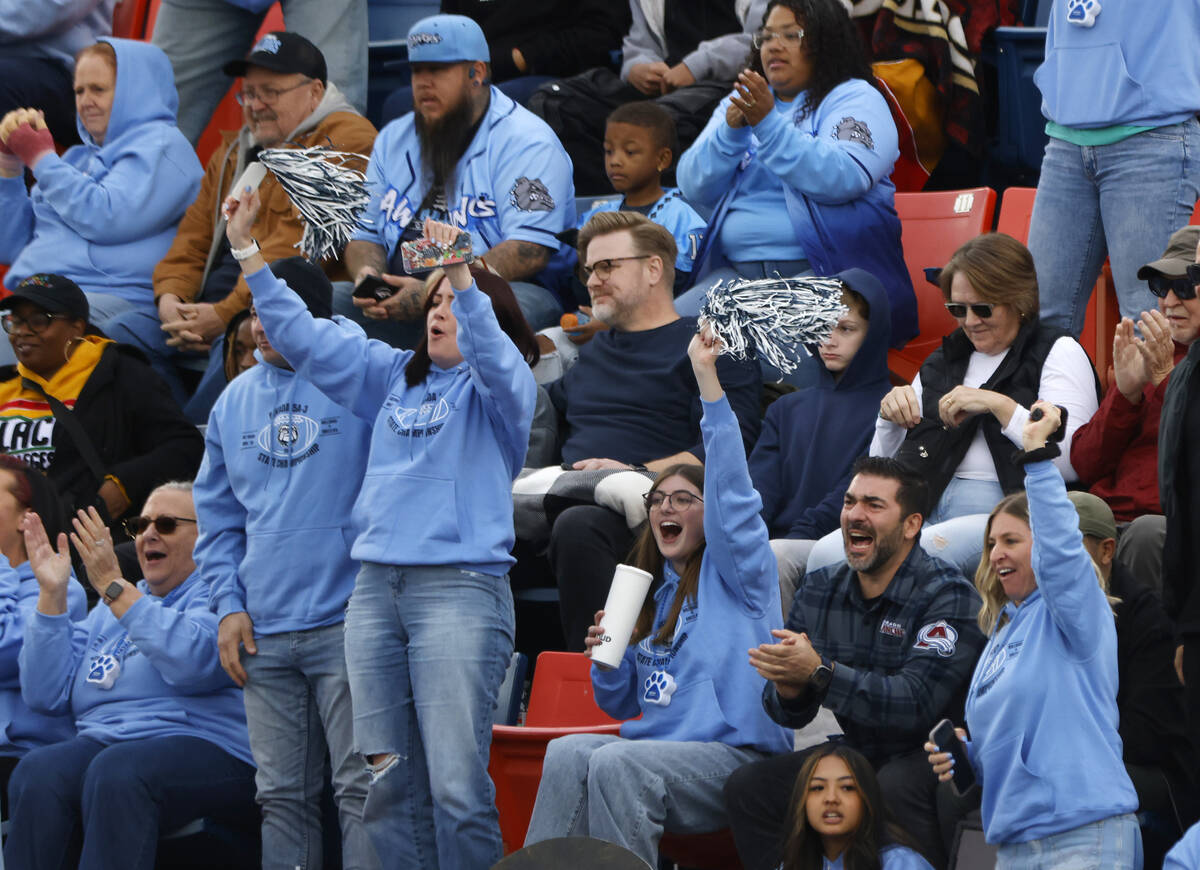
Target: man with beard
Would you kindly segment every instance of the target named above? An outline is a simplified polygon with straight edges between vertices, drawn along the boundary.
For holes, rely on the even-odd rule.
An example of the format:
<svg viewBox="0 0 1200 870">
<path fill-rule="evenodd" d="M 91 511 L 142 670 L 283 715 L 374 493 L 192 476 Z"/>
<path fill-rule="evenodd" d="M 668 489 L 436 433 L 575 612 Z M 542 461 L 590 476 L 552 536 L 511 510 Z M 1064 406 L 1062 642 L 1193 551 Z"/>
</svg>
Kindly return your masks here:
<svg viewBox="0 0 1200 870">
<path fill-rule="evenodd" d="M 938 826 L 935 803 L 936 784 L 921 746 L 941 718 L 960 720 L 966 688 L 985 639 L 975 621 L 981 600 L 956 568 L 916 547 L 929 494 L 923 479 L 893 458 L 869 457 L 856 461 L 840 517 L 846 560 L 808 574 L 795 595 L 785 629 L 771 632 L 779 641 L 750 650 L 750 663 L 765 680 L 764 707 L 774 721 L 798 729 L 810 723 L 822 705 L 834 712 L 849 744 L 863 753 L 875 767 L 889 810 L 934 867 L 944 866 L 946 857 Z M 807 752 L 801 751 L 746 765 L 731 775 L 725 788 L 726 807 L 743 866 L 750 870 L 778 867 L 788 826 L 787 811 L 792 790 Z"/>
<path fill-rule="evenodd" d="M 335 287 L 335 311 L 360 321 L 370 335 L 409 348 L 423 335 L 422 311 L 425 294 L 421 279 L 404 275 L 401 243 L 419 238 L 425 218 L 454 224 L 470 234 L 473 254 L 510 283 L 527 320 L 535 330 L 557 323 L 563 308 L 552 292 L 529 281 L 535 277 L 548 285 L 565 278 L 567 252 L 555 235 L 576 225 L 571 162 L 548 126 L 490 84 L 490 53 L 480 25 L 463 15 L 434 15 L 415 23 L 408 34 L 408 57 L 411 68 L 415 110 L 387 125 L 378 137 L 367 171 L 371 200 L 354 241 L 345 248 L 346 263 L 357 287 L 368 279 L 380 279 L 395 291 L 382 301 L 353 297 L 349 285 Z M 378 323 L 383 320 L 403 321 L 403 325 Z"/>
<path fill-rule="evenodd" d="M 209 160 L 198 196 L 185 213 L 169 251 L 154 270 L 153 281 L 158 314 L 139 312 L 118 316 L 105 327 L 112 339 L 139 347 L 166 381 L 192 422 L 205 423 L 211 405 L 225 384 L 221 340 L 230 318 L 250 305 L 250 293 L 226 239 L 222 204 L 245 169 L 263 149 L 284 147 L 307 148 L 318 146 L 363 155 L 362 169 L 375 138 L 375 127 L 354 109 L 328 77 L 324 58 L 314 44 L 296 33 L 279 31 L 263 35 L 244 60 L 226 64 L 225 74 L 243 78 L 237 97 L 243 112 L 243 128 L 228 134 Z M 294 255 L 304 229 L 297 213 L 276 178 L 268 172 L 258 189 L 263 205 L 253 231 L 263 255 L 270 261 Z M 181 362 L 187 369 L 208 367 L 191 400 L 175 367 Z M 340 260 L 324 264 L 332 280 L 346 276 Z"/>
</svg>

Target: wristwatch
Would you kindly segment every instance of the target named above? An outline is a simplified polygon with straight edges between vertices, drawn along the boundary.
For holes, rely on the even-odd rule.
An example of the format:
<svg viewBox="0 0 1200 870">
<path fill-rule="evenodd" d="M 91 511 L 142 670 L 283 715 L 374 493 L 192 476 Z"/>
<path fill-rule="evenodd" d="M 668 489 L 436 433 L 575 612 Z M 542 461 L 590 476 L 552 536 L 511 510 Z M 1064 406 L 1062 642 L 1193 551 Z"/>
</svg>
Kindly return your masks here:
<svg viewBox="0 0 1200 870">
<path fill-rule="evenodd" d="M 826 660 L 822 656 L 822 663 L 813 670 L 810 675 L 808 681 L 810 686 L 819 693 L 823 694 L 827 691 L 833 675 L 833 670 L 832 663 L 826 665 Z"/>
<path fill-rule="evenodd" d="M 243 248 L 233 249 L 232 247 L 230 252 L 234 259 L 240 262 L 249 258 L 260 251 L 257 241 L 252 238 L 249 245 Z"/>
<path fill-rule="evenodd" d="M 124 592 L 126 587 L 122 581 L 118 579 L 111 582 L 105 589 L 102 595 L 103 600 L 106 605 L 111 605 Z"/>
</svg>

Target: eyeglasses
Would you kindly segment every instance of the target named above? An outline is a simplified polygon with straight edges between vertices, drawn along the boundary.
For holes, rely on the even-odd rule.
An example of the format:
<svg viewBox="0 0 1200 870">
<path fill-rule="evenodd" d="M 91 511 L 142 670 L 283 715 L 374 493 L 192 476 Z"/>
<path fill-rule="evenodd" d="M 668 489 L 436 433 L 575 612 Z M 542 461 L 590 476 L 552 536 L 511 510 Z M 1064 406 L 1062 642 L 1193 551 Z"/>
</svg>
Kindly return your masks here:
<svg viewBox="0 0 1200 870">
<path fill-rule="evenodd" d="M 782 41 L 785 47 L 798 47 L 805 34 L 804 29 L 779 32 L 763 29 L 753 34 L 752 39 L 754 49 L 759 50 L 777 39 Z"/>
<path fill-rule="evenodd" d="M 607 280 L 616 267 L 614 264 L 625 261 L 646 259 L 654 255 L 636 255 L 638 256 L 615 257 L 598 261 L 591 265 L 583 265 L 581 269 L 583 273 L 585 281 L 591 277 L 593 273 L 602 281 Z"/>
<path fill-rule="evenodd" d="M 164 515 L 156 517 L 138 516 L 127 519 L 124 523 L 124 528 L 132 538 L 142 534 L 152 525 L 160 535 L 170 535 L 176 531 L 179 523 L 197 523 L 196 519 Z"/>
<path fill-rule="evenodd" d="M 995 304 L 991 303 L 972 303 L 947 302 L 944 306 L 951 316 L 957 319 L 964 319 L 967 315 L 968 309 L 981 319 L 987 319 L 993 316 Z"/>
<path fill-rule="evenodd" d="M 54 319 L 61 316 L 44 312 L 35 312 L 25 318 L 9 313 L 0 318 L 0 323 L 6 333 L 12 334 L 23 328 L 27 328 L 32 334 L 39 334 L 45 331 Z"/>
<path fill-rule="evenodd" d="M 658 490 L 645 494 L 644 499 L 647 509 L 661 508 L 664 502 L 677 512 L 685 512 L 695 504 L 703 502 L 702 497 L 686 490 L 681 490 L 668 493 Z"/>
<path fill-rule="evenodd" d="M 1165 298 L 1171 290 L 1179 300 L 1189 300 L 1196 297 L 1196 287 L 1200 282 L 1200 264 L 1192 264 L 1187 267 L 1186 276 L 1171 278 L 1158 274 L 1153 274 L 1146 280 L 1150 290 L 1156 297 Z"/>
<path fill-rule="evenodd" d="M 282 94 L 299 88 L 312 82 L 312 78 L 308 78 L 295 85 L 280 89 L 267 86 L 258 89 L 250 88 L 244 88 L 235 94 L 235 98 L 239 105 L 244 106 L 251 101 L 257 101 L 267 105 L 274 104 Z"/>
</svg>

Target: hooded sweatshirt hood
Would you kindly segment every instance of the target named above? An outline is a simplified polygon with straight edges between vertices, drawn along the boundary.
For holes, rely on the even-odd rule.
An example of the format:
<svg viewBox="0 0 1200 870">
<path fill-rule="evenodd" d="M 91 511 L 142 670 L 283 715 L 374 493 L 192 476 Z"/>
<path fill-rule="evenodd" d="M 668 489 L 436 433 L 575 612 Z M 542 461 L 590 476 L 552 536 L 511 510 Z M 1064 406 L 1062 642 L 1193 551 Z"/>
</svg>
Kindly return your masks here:
<svg viewBox="0 0 1200 870">
<path fill-rule="evenodd" d="M 173 70 L 165 53 L 155 45 L 138 41 L 116 38 L 103 38 L 98 41 L 110 44 L 117 55 L 117 71 L 112 108 L 104 140 L 105 145 L 117 145 L 122 137 L 131 133 L 142 135 L 142 125 L 158 122 L 174 126 L 177 118 L 178 98 Z M 104 148 L 98 146 L 77 115 L 76 126 L 82 142 L 93 147 Z"/>
<path fill-rule="evenodd" d="M 867 333 L 859 349 L 836 382 L 818 355 L 819 375 L 817 385 L 785 395 L 769 407 L 760 437 L 749 460 L 752 478 L 763 499 L 763 515 L 773 537 L 818 538 L 836 528 L 852 461 L 867 453 L 882 397 L 891 388 L 886 358 L 891 336 L 891 310 L 888 296 L 879 279 L 861 268 L 851 268 L 834 276 L 865 299 L 869 308 Z"/>
</svg>

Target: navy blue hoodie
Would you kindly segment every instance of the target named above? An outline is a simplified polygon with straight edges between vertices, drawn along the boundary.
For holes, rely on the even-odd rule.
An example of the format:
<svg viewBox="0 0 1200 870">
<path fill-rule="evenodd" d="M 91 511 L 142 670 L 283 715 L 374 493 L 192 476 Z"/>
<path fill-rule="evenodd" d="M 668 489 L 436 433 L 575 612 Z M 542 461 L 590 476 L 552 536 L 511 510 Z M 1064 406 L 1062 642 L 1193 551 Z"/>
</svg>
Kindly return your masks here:
<svg viewBox="0 0 1200 870">
<path fill-rule="evenodd" d="M 869 272 L 854 267 L 836 276 L 867 301 L 869 308 L 868 331 L 860 348 L 837 382 L 818 356 L 819 380 L 814 386 L 785 395 L 770 406 L 749 462 L 751 477 L 763 500 L 763 516 L 773 538 L 817 539 L 837 528 L 843 499 L 854 460 L 868 452 L 881 399 L 890 388 L 887 359 L 890 336 L 891 310 L 883 285 Z"/>
</svg>

